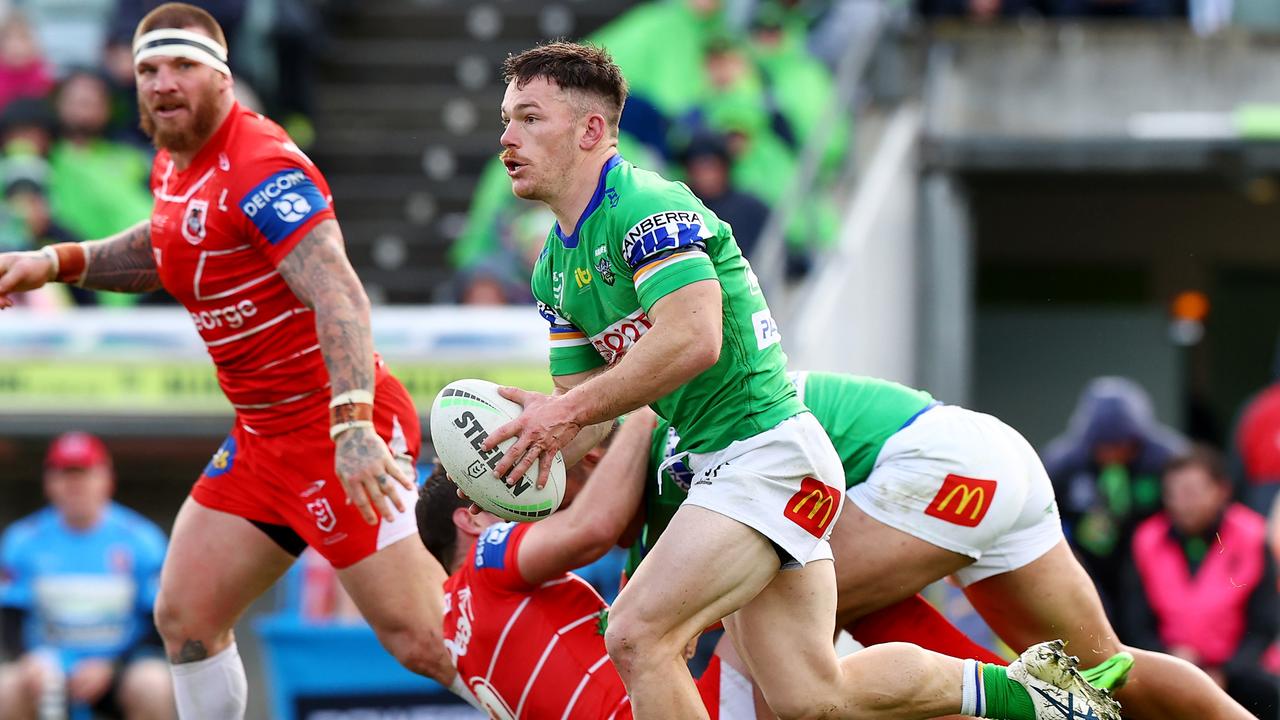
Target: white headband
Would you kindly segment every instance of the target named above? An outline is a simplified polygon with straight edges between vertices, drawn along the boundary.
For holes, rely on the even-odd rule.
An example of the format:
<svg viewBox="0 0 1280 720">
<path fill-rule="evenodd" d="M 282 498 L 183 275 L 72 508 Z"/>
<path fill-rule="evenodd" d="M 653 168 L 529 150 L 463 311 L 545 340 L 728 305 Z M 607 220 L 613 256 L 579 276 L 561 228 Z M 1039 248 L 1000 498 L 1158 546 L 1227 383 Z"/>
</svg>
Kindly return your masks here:
<svg viewBox="0 0 1280 720">
<path fill-rule="evenodd" d="M 227 51 L 213 39 L 205 35 L 188 30 L 176 29 L 161 29 L 148 32 L 137 39 L 133 48 L 135 65 L 144 60 L 157 56 L 181 57 L 204 64 L 228 76 L 232 75 L 227 64 Z"/>
</svg>

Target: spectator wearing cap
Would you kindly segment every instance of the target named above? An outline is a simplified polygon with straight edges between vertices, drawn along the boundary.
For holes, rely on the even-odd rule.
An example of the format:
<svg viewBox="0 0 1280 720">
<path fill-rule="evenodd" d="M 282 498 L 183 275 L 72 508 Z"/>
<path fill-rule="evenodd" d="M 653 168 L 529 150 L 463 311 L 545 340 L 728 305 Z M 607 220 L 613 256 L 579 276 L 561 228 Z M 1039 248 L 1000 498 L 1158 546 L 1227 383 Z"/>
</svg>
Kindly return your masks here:
<svg viewBox="0 0 1280 720">
<path fill-rule="evenodd" d="M 38 706 L 64 696 L 73 709 L 130 720 L 174 717 L 171 682 L 152 614 L 167 539 L 157 525 L 111 500 L 114 484 L 112 465 L 106 446 L 97 438 L 77 431 L 55 439 L 45 459 L 44 491 L 51 505 L 14 523 L 0 537 L 0 617 L 3 621 L 3 651 L 11 662 L 0 667 L 0 718 L 35 717 Z"/>
<path fill-rule="evenodd" d="M 60 84 L 55 95 L 59 137 L 50 152 L 50 173 L 49 195 L 54 217 L 76 235 L 88 238 L 108 237 L 150 216 L 153 201 L 149 188 L 150 162 L 147 154 L 135 146 L 110 139 L 106 135 L 111 116 L 110 86 L 104 77 L 93 71 L 79 70 L 71 73 Z M 137 300 L 132 295 L 100 293 L 103 304 L 132 305 Z"/>
<path fill-rule="evenodd" d="M 0 21 L 0 112 L 13 100 L 20 97 L 43 97 L 52 89 L 53 83 L 51 71 L 41 54 L 33 33 L 22 14 L 12 11 Z"/>
<path fill-rule="evenodd" d="M 1246 399 L 1238 412 L 1228 450 L 1228 467 L 1230 473 L 1237 482 L 1242 500 L 1251 508 L 1262 514 L 1270 513 L 1280 493 L 1280 344 L 1273 359 L 1271 384 Z"/>
<path fill-rule="evenodd" d="M 1267 546 L 1266 522 L 1261 515 L 1232 500 L 1232 486 L 1218 452 L 1199 445 L 1174 459 L 1162 475 L 1163 510 L 1139 525 L 1133 537 L 1132 570 L 1126 574 L 1133 586 L 1122 595 L 1123 613 L 1128 616 L 1129 642 L 1136 646 L 1176 655 L 1202 668 L 1235 699 L 1260 718 L 1277 719 L 1278 682 L 1276 676 L 1264 669 L 1264 656 L 1280 629 L 1280 614 L 1275 567 Z"/>
<path fill-rule="evenodd" d="M 731 161 L 727 140 L 719 134 L 704 132 L 693 137 L 681 156 L 689 188 L 716 216 L 730 224 L 743 256 L 751 256 L 768 217 L 769 208 L 756 196 L 735 189 L 730 181 Z"/>
<path fill-rule="evenodd" d="M 0 155 L 6 158 L 22 155 L 46 157 L 52 145 L 56 119 L 48 102 L 44 99 L 23 97 L 14 100 L 8 104 L 0 114 Z"/>
</svg>

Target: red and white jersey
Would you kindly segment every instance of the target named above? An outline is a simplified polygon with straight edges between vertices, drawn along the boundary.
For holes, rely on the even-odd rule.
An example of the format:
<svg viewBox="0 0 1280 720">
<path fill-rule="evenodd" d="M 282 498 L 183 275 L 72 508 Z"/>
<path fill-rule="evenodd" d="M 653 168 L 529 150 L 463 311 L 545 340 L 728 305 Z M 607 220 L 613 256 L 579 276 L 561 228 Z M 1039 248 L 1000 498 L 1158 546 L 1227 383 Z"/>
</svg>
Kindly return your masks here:
<svg viewBox="0 0 1280 720">
<path fill-rule="evenodd" d="M 589 584 L 571 572 L 536 586 L 525 582 L 518 570 L 518 549 L 532 523 L 502 523 L 489 526 L 478 539 L 466 563 L 452 574 L 445 584 L 444 638 L 459 674 L 492 716 L 501 720 L 530 719 L 534 720 L 631 718 L 631 712 L 624 685 L 606 653 L 603 634 L 607 605 Z"/>
<path fill-rule="evenodd" d="M 177 168 L 166 150 L 156 154 L 150 182 L 155 200 L 151 223 L 153 253 L 164 288 L 187 308 L 216 366 L 219 382 L 244 428 L 259 434 L 277 434 L 324 418 L 329 378 L 320 352 L 312 312 L 300 302 L 277 271 L 277 265 L 316 224 L 334 217 L 328 185 L 313 163 L 274 122 L 237 105 L 184 171 Z"/>
</svg>

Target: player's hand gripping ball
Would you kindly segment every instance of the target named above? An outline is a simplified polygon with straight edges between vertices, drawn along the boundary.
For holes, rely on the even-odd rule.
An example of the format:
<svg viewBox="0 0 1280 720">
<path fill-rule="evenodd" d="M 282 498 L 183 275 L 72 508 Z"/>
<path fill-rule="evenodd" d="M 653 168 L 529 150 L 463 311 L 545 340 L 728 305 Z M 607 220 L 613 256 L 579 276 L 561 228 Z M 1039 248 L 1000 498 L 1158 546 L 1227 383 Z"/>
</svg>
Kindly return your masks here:
<svg viewBox="0 0 1280 720">
<path fill-rule="evenodd" d="M 435 451 L 448 474 L 471 501 L 486 511 L 507 520 L 530 521 L 541 519 L 555 511 L 563 500 L 565 484 L 565 468 L 562 454 L 556 453 L 546 485 L 541 489 L 536 488 L 539 466 L 537 462 L 512 486 L 494 476 L 493 469 L 516 441 L 513 437 L 501 443 L 494 451 L 484 452 L 480 447 L 491 432 L 520 416 L 522 407 L 498 394 L 498 385 L 484 380 L 464 379 L 449 384 L 435 397 L 430 416 L 431 438 Z"/>
</svg>

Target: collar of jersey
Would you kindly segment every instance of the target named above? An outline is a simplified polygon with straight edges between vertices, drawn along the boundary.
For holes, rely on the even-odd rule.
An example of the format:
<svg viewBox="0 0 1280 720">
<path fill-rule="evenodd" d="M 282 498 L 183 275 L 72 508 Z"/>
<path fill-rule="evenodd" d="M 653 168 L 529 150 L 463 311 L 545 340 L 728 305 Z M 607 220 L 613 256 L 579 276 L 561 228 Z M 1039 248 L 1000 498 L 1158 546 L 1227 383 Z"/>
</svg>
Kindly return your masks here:
<svg viewBox="0 0 1280 720">
<path fill-rule="evenodd" d="M 620 155 L 615 154 L 606 161 L 601 170 L 595 191 L 588 204 L 580 216 L 571 235 L 565 237 L 557 221 L 554 229 L 555 233 L 565 248 L 572 249 L 577 247 L 579 240 L 579 232 L 584 222 L 599 206 L 604 199 L 605 187 L 605 179 L 609 171 L 621 163 L 622 159 Z"/>
</svg>

